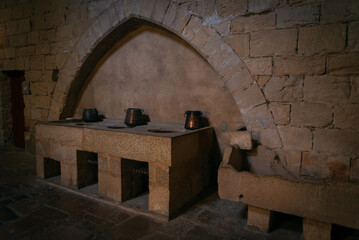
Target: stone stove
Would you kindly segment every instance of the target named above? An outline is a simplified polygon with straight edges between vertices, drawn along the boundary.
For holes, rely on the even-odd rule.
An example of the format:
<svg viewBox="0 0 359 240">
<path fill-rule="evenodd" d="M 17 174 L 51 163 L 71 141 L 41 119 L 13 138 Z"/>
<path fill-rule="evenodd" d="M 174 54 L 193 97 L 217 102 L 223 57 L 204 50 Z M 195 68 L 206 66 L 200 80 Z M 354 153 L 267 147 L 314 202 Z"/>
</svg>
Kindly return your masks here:
<svg viewBox="0 0 359 240">
<path fill-rule="evenodd" d="M 106 119 L 102 122 L 90 123 L 84 123 L 79 120 L 70 120 L 46 122 L 39 123 L 36 127 L 37 167 L 37 175 L 41 178 L 47 178 L 61 174 L 61 185 L 75 189 L 90 185 L 98 182 L 98 196 L 122 202 L 132 198 L 144 191 L 149 190 L 149 211 L 169 217 L 176 215 L 185 207 L 207 189 L 210 183 L 211 161 L 211 152 L 213 148 L 213 128 L 207 127 L 196 130 L 185 130 L 183 125 L 164 123 L 150 123 L 146 125 L 129 128 L 119 119 Z"/>
</svg>

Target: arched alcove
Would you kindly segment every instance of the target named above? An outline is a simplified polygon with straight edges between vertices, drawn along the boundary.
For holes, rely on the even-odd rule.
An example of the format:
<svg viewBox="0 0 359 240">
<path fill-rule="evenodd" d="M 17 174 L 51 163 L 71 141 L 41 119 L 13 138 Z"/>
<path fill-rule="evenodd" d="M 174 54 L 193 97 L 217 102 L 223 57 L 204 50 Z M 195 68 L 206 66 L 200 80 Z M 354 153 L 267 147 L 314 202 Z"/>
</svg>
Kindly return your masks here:
<svg viewBox="0 0 359 240">
<path fill-rule="evenodd" d="M 220 80 L 217 74 L 203 57 L 182 39 L 169 32 L 154 26 L 143 25 L 125 36 L 112 47 L 102 58 L 98 59 L 96 65 L 87 79 L 78 97 L 74 114 L 75 118 L 81 118 L 83 109 L 88 108 L 96 108 L 108 118 L 125 119 L 124 109 L 131 107 L 143 108 L 149 116 L 151 121 L 164 122 L 185 123 L 184 112 L 188 110 L 201 110 L 209 120 L 209 124 L 215 128 L 219 143 L 222 149 L 229 144 L 230 139 L 229 132 L 244 126 L 240 112 L 230 92 L 224 87 L 220 85 Z"/>
</svg>

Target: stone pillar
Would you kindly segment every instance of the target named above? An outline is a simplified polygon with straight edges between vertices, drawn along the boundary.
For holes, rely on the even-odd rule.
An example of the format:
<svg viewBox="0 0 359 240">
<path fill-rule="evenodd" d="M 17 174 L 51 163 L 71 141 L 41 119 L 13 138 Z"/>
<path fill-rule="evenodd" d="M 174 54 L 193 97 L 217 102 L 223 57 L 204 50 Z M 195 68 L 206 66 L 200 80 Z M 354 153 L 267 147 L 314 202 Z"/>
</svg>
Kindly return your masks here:
<svg viewBox="0 0 359 240">
<path fill-rule="evenodd" d="M 169 172 L 169 167 L 159 163 L 149 163 L 149 211 L 157 213 L 161 215 L 169 216 L 171 214 L 170 209 L 170 195 Z"/>
<path fill-rule="evenodd" d="M 106 154 L 98 153 L 98 192 L 99 196 L 112 199 L 116 201 L 123 202 L 122 191 L 121 167 L 121 157 L 109 156 Z"/>
<path fill-rule="evenodd" d="M 269 210 L 264 209 L 251 206 L 248 206 L 248 214 L 247 225 L 256 227 L 261 231 L 266 232 L 270 231 L 272 225 L 273 219 L 273 212 Z"/>
<path fill-rule="evenodd" d="M 326 223 L 304 218 L 303 221 L 303 240 L 330 240 L 331 238 L 331 233 L 332 227 L 331 223 Z"/>
</svg>

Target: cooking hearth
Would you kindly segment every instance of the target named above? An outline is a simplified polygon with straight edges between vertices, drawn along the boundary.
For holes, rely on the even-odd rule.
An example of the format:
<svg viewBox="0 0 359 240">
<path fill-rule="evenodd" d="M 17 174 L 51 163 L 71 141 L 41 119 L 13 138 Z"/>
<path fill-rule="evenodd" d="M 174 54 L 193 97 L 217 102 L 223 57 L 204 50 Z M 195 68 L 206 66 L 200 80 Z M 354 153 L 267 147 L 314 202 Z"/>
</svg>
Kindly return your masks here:
<svg viewBox="0 0 359 240">
<path fill-rule="evenodd" d="M 54 167 L 60 165 L 60 171 L 61 185 L 74 189 L 78 189 L 98 184 L 98 196 L 121 202 L 127 201 L 139 196 L 143 199 L 147 199 L 146 194 L 148 192 L 148 211 L 169 217 L 176 215 L 208 189 L 212 176 L 210 175 L 212 163 L 211 154 L 213 147 L 213 128 L 207 127 L 196 130 L 186 130 L 183 125 L 167 123 L 156 123 L 150 122 L 146 125 L 134 127 L 127 127 L 121 119 L 105 119 L 103 122 L 86 123 L 79 120 L 44 122 L 38 124 L 36 133 L 37 149 L 37 173 L 39 177 L 46 178 L 50 177 L 48 166 Z M 53 164 L 45 164 L 49 162 Z"/>
</svg>

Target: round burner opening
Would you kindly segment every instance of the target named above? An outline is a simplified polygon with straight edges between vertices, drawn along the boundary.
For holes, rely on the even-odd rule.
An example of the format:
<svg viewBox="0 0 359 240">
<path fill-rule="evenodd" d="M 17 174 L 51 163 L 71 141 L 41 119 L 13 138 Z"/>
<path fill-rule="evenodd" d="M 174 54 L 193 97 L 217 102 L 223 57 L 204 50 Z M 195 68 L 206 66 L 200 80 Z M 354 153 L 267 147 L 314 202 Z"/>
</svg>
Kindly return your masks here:
<svg viewBox="0 0 359 240">
<path fill-rule="evenodd" d="M 150 132 L 159 133 L 174 133 L 178 132 L 178 131 L 167 129 L 149 129 L 146 131 Z"/>
<path fill-rule="evenodd" d="M 122 129 L 127 127 L 123 126 L 119 126 L 113 125 L 115 126 L 107 126 L 107 128 L 112 129 Z"/>
</svg>

